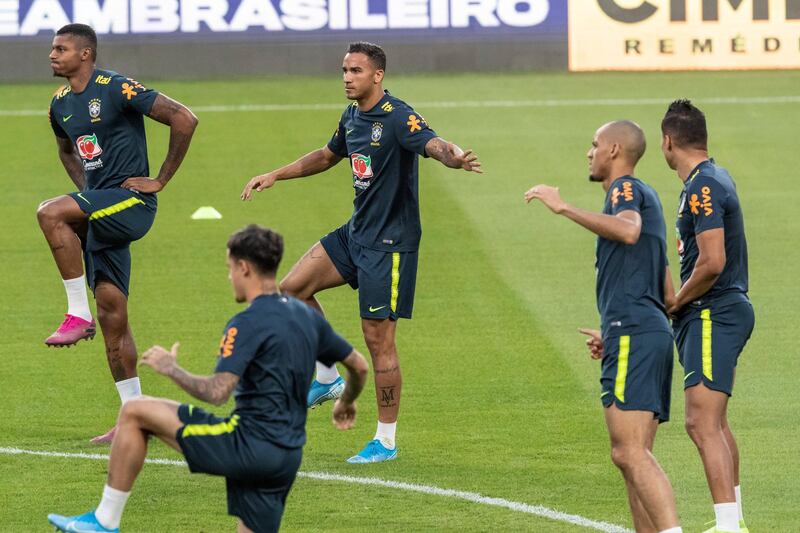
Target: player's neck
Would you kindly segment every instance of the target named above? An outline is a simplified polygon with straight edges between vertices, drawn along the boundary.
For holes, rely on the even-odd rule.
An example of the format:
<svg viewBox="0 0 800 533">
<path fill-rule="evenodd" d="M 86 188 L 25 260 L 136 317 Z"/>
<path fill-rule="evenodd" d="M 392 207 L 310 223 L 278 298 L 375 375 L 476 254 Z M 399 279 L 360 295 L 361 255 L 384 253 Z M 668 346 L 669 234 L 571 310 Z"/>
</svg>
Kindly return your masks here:
<svg viewBox="0 0 800 533">
<path fill-rule="evenodd" d="M 628 164 L 624 164 L 613 168 L 608 177 L 603 182 L 603 189 L 607 192 L 610 188 L 611 184 L 618 179 L 625 176 L 633 176 L 634 171 L 634 167 Z"/>
<path fill-rule="evenodd" d="M 379 85 L 376 90 L 364 98 L 357 100 L 359 109 L 363 111 L 368 111 L 372 109 L 382 99 L 385 94 L 383 88 Z"/>
<path fill-rule="evenodd" d="M 67 76 L 67 79 L 73 93 L 80 93 L 85 90 L 95 70 L 94 64 L 92 64 L 90 68 L 82 68 L 74 74 Z"/>
<path fill-rule="evenodd" d="M 245 292 L 246 294 L 246 301 L 249 303 L 259 296 L 276 294 L 280 293 L 279 287 L 275 278 L 266 279 L 254 280 L 254 283 L 248 287 Z"/>
<path fill-rule="evenodd" d="M 686 182 L 693 170 L 701 163 L 709 159 L 708 152 L 704 150 L 694 150 L 687 153 L 685 157 L 681 158 L 678 162 L 676 170 L 682 182 Z"/>
</svg>

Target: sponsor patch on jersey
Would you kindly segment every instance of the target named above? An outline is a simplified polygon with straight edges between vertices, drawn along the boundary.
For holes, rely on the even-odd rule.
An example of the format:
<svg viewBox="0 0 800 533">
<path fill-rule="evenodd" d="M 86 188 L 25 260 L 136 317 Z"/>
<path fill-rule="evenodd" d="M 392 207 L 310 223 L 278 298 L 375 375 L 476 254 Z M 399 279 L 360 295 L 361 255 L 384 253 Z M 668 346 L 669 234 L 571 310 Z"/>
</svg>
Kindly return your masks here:
<svg viewBox="0 0 800 533">
<path fill-rule="evenodd" d="M 99 118 L 101 110 L 101 101 L 99 98 L 95 98 L 90 101 L 88 107 L 90 117 L 92 123 L 102 120 Z"/>
<path fill-rule="evenodd" d="M 415 115 L 413 114 L 408 117 L 409 119 L 406 124 L 409 126 L 410 133 L 414 133 L 416 131 L 420 131 L 422 128 L 422 121 Z"/>
<path fill-rule="evenodd" d="M 81 135 L 76 141 L 76 145 L 78 149 L 80 157 L 85 160 L 91 160 L 102 154 L 102 150 L 97 140 L 96 134 L 89 135 Z"/>
<path fill-rule="evenodd" d="M 371 166 L 371 156 L 365 155 L 358 153 L 351 154 L 351 164 L 354 177 L 359 180 L 371 179 L 373 176 L 373 172 Z"/>
<path fill-rule="evenodd" d="M 238 328 L 232 327 L 227 330 L 220 343 L 220 356 L 224 358 L 231 356 L 233 353 L 234 346 L 236 337 L 238 333 Z"/>
<path fill-rule="evenodd" d="M 700 215 L 702 208 L 703 212 L 703 215 L 707 217 L 714 213 L 711 200 L 711 191 L 709 187 L 706 186 L 701 189 L 702 197 L 702 201 L 699 199 L 697 194 L 692 194 L 689 203 L 690 208 L 693 215 Z"/>
<path fill-rule="evenodd" d="M 383 131 L 383 127 L 382 123 L 377 122 L 372 125 L 371 136 L 371 141 L 374 146 L 379 146 L 379 142 L 382 136 Z"/>
</svg>

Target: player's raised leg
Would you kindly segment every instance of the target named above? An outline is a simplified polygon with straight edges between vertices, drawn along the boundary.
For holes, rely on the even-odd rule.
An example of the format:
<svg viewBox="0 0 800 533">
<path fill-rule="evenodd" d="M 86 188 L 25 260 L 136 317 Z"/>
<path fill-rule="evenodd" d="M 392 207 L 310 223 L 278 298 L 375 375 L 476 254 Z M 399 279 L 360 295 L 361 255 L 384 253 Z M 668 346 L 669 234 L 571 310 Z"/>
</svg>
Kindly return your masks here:
<svg viewBox="0 0 800 533">
<path fill-rule="evenodd" d="M 687 432 L 699 451 L 714 504 L 716 526 L 710 531 L 740 531 L 740 517 L 734 489 L 734 459 L 723 429 L 723 422 L 726 417 L 728 398 L 726 393 L 710 389 L 702 382 L 685 390 L 686 404 L 685 403 L 686 418 L 685 423 Z"/>
<path fill-rule="evenodd" d="M 611 441 L 613 462 L 620 470 L 625 478 L 629 493 L 632 489 L 636 494 L 628 494 L 635 528 L 638 533 L 669 531 L 679 527 L 679 523 L 672 488 L 667 477 L 650 451 L 658 423 L 652 412 L 633 410 L 629 411 L 623 410 L 613 404 L 604 411 Z"/>
<path fill-rule="evenodd" d="M 123 405 L 118 418 L 117 429 L 118 437 L 114 441 L 110 455 L 108 476 L 101 500 L 96 510 L 77 516 L 48 515 L 48 521 L 59 530 L 65 532 L 117 532 L 123 512 L 135 480 L 142 468 L 146 455 L 149 435 L 154 435 L 179 452 L 182 451 L 174 438 L 178 430 L 183 425 L 178 416 L 179 403 L 169 400 L 145 397 L 141 397 Z"/>
<path fill-rule="evenodd" d="M 80 239 L 75 229 L 86 221 L 87 215 L 72 197 L 66 195 L 43 202 L 38 208 L 37 216 L 40 227 L 49 245 L 65 287 L 68 303 L 68 307 L 65 319 L 59 327 L 45 342 L 48 346 L 70 346 L 83 339 L 93 339 L 96 330 L 89 306 Z"/>
<path fill-rule="evenodd" d="M 396 430 L 402 386 L 402 378 L 396 344 L 396 321 L 389 319 L 380 320 L 362 319 L 362 328 L 365 340 L 371 355 L 374 374 L 376 398 L 378 409 L 378 421 L 375 437 L 356 455 L 346 461 L 354 464 L 377 462 L 395 459 L 397 455 Z"/>
<path fill-rule="evenodd" d="M 295 264 L 281 282 L 280 287 L 281 291 L 302 301 L 316 310 L 324 316 L 323 308 L 315 296 L 319 291 L 340 286 L 346 283 L 321 243 L 317 241 Z M 326 401 L 335 399 L 342 395 L 345 384 L 335 365 L 328 367 L 317 361 L 316 366 L 316 375 L 308 394 L 308 407 L 313 408 Z"/>
<path fill-rule="evenodd" d="M 98 313 L 98 319 L 104 339 L 108 364 L 123 406 L 130 400 L 141 396 L 141 386 L 136 367 L 137 359 L 137 351 L 128 321 L 127 298 L 117 286 L 106 280 L 101 279 L 96 284 L 95 291 Z M 91 440 L 92 444 L 104 444 L 112 442 L 117 427 Z"/>
</svg>

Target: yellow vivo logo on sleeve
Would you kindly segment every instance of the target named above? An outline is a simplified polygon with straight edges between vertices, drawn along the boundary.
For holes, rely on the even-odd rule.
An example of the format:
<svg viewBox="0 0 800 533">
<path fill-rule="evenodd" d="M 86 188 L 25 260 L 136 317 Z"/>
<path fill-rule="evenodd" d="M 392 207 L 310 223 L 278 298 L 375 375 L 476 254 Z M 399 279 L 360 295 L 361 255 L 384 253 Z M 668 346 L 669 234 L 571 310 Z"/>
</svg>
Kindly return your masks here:
<svg viewBox="0 0 800 533">
<path fill-rule="evenodd" d="M 800 0 L 569 0 L 569 64 L 572 71 L 609 70 L 688 70 L 800 68 Z"/>
</svg>

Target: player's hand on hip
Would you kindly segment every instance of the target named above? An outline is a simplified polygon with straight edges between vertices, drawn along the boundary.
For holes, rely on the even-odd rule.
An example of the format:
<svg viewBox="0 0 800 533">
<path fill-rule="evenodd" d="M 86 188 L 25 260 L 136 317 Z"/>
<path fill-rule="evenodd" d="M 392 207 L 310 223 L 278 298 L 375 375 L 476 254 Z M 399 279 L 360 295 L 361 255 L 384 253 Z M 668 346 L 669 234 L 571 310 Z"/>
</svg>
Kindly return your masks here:
<svg viewBox="0 0 800 533">
<path fill-rule="evenodd" d="M 602 359 L 604 346 L 600 331 L 592 329 L 579 328 L 579 332 L 590 337 L 586 340 L 586 344 L 590 352 L 591 359 Z"/>
<path fill-rule="evenodd" d="M 150 348 L 143 353 L 139 366 L 145 365 L 149 366 L 158 373 L 166 375 L 176 365 L 177 353 L 179 342 L 175 342 L 169 352 L 163 347 L 157 345 Z"/>
<path fill-rule="evenodd" d="M 350 430 L 355 424 L 357 410 L 355 402 L 351 403 L 346 402 L 341 399 L 337 399 L 333 408 L 333 423 L 336 428 L 340 430 Z"/>
<path fill-rule="evenodd" d="M 276 177 L 271 173 L 255 176 L 246 185 L 241 194 L 241 200 L 250 200 L 253 191 L 260 192 L 265 189 L 272 187 L 276 181 Z"/>
<path fill-rule="evenodd" d="M 530 203 L 532 200 L 537 199 L 547 206 L 550 210 L 557 214 L 561 214 L 566 206 L 566 203 L 561 199 L 559 189 L 558 187 L 552 187 L 544 184 L 540 184 L 533 187 L 526 192 L 524 196 L 527 203 Z"/>
<path fill-rule="evenodd" d="M 143 193 L 158 193 L 163 189 L 163 185 L 159 180 L 146 177 L 132 177 L 125 180 L 121 186 L 123 188 Z"/>
<path fill-rule="evenodd" d="M 483 173 L 481 166 L 481 164 L 478 160 L 477 155 L 470 149 L 466 149 L 461 155 L 462 162 L 461 163 L 461 168 L 465 170 L 470 172 Z"/>
</svg>

